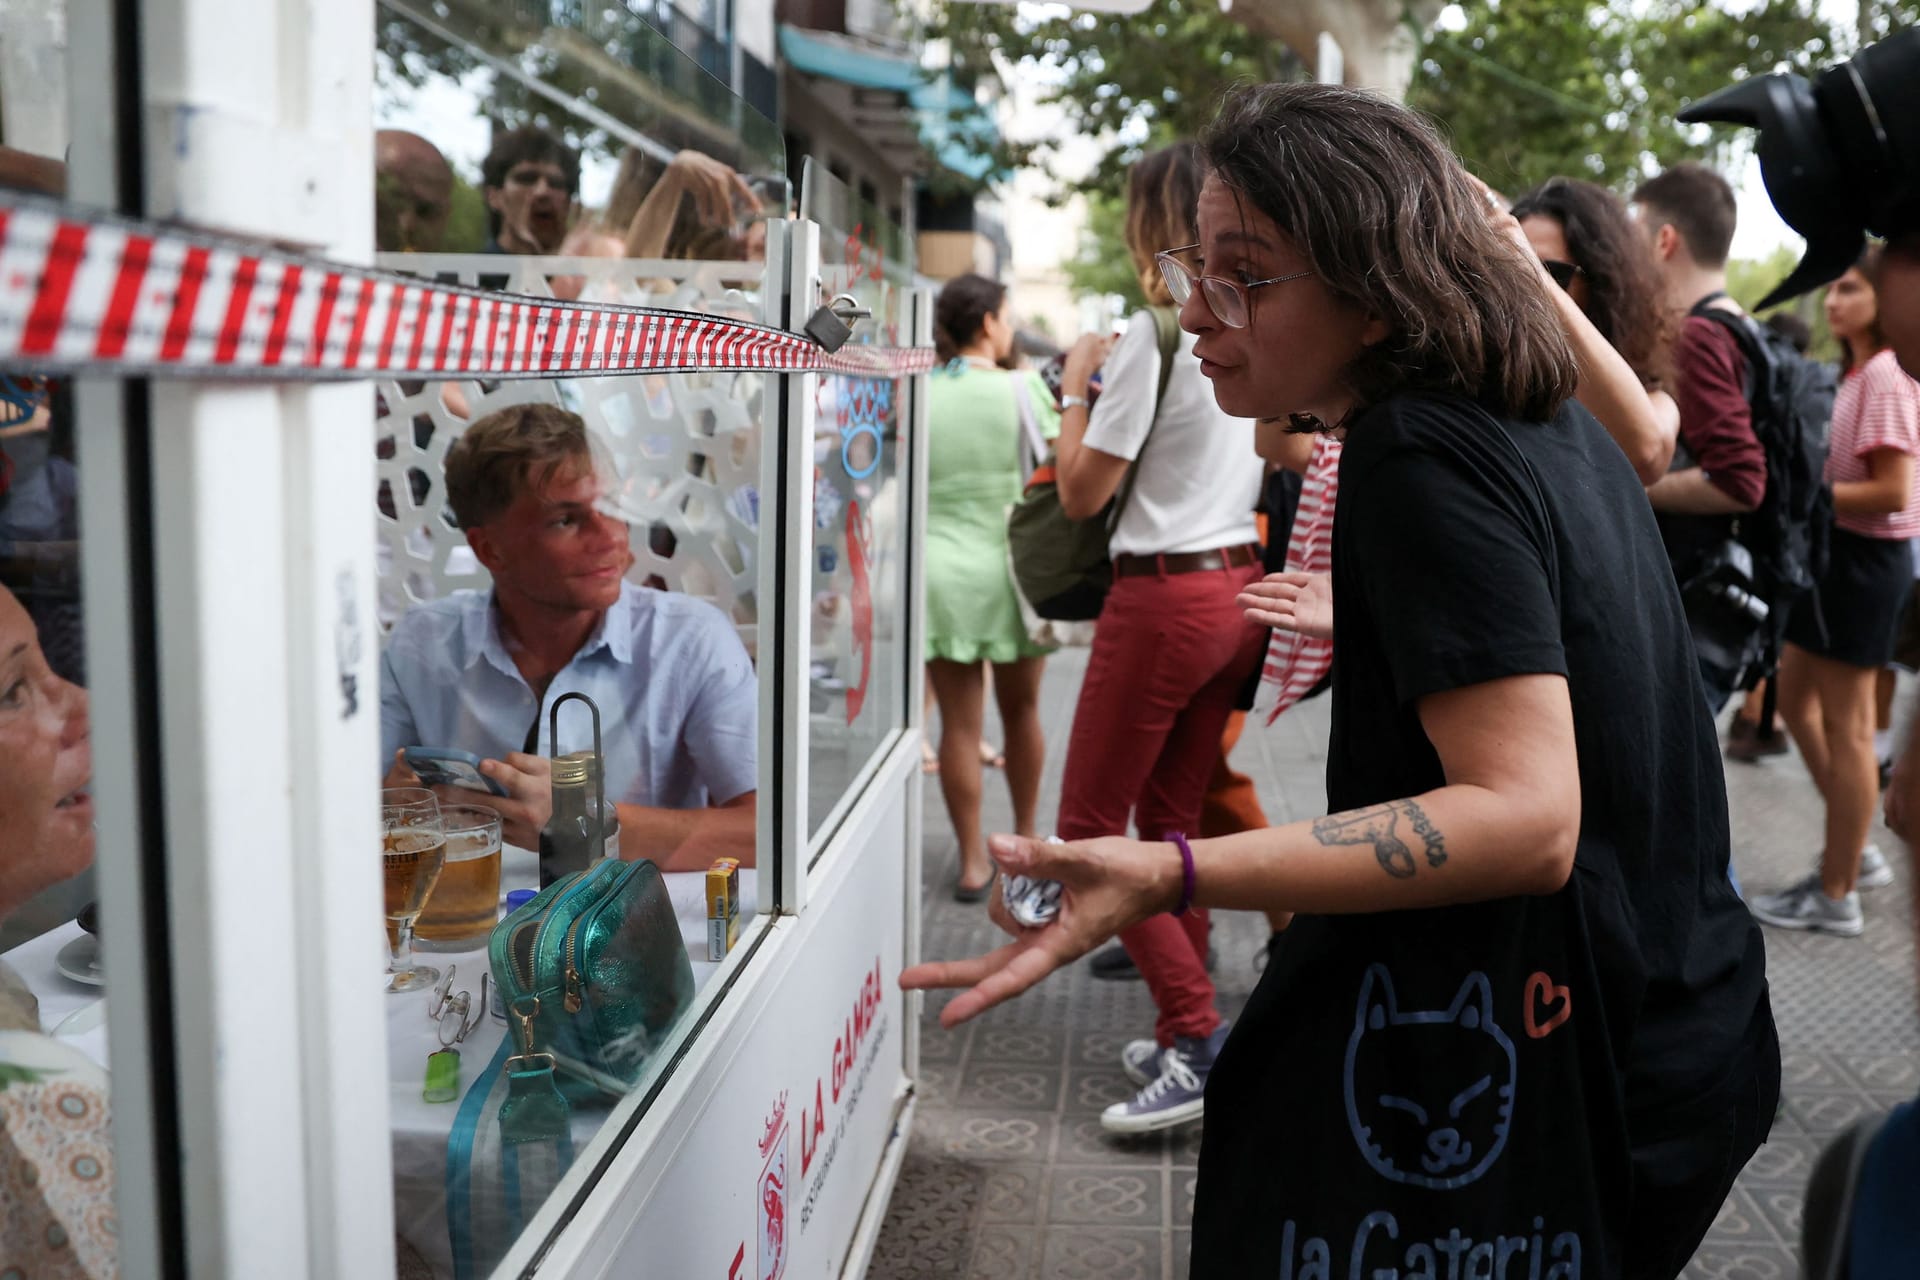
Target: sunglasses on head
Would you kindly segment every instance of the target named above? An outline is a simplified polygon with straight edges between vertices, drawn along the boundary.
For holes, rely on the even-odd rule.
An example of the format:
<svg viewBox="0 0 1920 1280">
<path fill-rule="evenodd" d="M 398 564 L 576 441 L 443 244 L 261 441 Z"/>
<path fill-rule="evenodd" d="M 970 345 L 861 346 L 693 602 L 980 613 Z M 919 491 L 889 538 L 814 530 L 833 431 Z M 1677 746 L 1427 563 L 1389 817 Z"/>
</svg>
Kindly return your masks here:
<svg viewBox="0 0 1920 1280">
<path fill-rule="evenodd" d="M 1551 259 L 1542 259 L 1541 264 L 1556 284 L 1563 290 L 1569 289 L 1574 280 L 1584 274 L 1584 270 L 1574 263 Z"/>
</svg>

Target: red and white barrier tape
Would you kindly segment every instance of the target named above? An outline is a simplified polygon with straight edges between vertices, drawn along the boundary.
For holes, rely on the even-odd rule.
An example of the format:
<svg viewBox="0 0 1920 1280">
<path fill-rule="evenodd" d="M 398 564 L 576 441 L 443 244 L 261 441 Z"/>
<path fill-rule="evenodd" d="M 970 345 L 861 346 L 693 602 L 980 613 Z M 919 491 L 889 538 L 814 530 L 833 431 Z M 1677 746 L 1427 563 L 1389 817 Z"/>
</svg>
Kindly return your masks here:
<svg viewBox="0 0 1920 1280">
<path fill-rule="evenodd" d="M 684 311 L 560 301 L 470 289 L 309 258 L 217 236 L 73 210 L 55 202 L 0 191 L 0 370 L 310 380 L 402 374 L 425 378 L 476 377 L 491 379 L 701 371 L 824 372 L 895 379 L 926 371 L 935 363 L 932 349 L 849 345 L 829 354 L 809 337 L 749 322 Z"/>
</svg>

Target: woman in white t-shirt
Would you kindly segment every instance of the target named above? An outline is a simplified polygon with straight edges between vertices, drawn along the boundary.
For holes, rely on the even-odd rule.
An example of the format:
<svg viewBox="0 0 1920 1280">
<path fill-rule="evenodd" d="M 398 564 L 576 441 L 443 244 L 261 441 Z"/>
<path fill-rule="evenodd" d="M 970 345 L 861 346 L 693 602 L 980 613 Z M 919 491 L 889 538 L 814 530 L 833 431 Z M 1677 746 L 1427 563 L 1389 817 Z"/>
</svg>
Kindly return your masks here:
<svg viewBox="0 0 1920 1280">
<path fill-rule="evenodd" d="M 1059 496 L 1069 516 L 1094 516 L 1114 497 L 1137 459 L 1133 488 L 1110 540 L 1115 578 L 1097 628 L 1066 757 L 1057 833 L 1068 841 L 1126 833 L 1131 818 L 1144 840 L 1194 831 L 1226 721 L 1259 660 L 1265 633 L 1245 621 L 1234 601 L 1262 571 L 1253 510 L 1263 474 L 1250 421 L 1222 413 L 1193 353 L 1194 336 L 1180 331 L 1163 398 L 1156 402 L 1162 356 L 1155 316 L 1143 310 L 1118 340 L 1084 336 L 1068 355 L 1062 378 L 1062 419 L 1056 448 Z M 1105 1110 L 1101 1123 L 1114 1132 L 1149 1132 L 1199 1118 L 1206 1075 L 1226 1032 L 1205 965 L 1209 927 L 1204 910 L 1155 916 L 1119 935 L 1152 992 L 1158 1012 L 1155 1038 L 1126 1045 L 1121 1066 L 1142 1092 Z M 1156 249 L 1193 242 L 1192 215 L 1202 178 L 1195 147 L 1184 142 L 1142 158 L 1130 174 L 1127 241 L 1150 304 L 1170 308 L 1173 303 L 1152 257 Z M 1090 414 L 1086 396 L 1093 371 L 1103 369 L 1104 389 Z"/>
<path fill-rule="evenodd" d="M 1832 491 L 1834 511 L 1827 564 L 1810 597 L 1792 606 L 1778 679 L 1781 714 L 1826 804 L 1825 838 L 1816 868 L 1786 890 L 1752 899 L 1753 915 L 1772 926 L 1856 937 L 1864 928 L 1857 890 L 1890 884 L 1894 876 L 1879 848 L 1866 843 L 1879 794 L 1874 732 L 1876 676 L 1893 656 L 1899 620 L 1914 579 L 1909 541 L 1920 532 L 1920 483 L 1914 456 L 1920 452 L 1920 385 L 1902 371 L 1879 324 L 1877 282 L 1880 251 L 1873 249 L 1829 287 L 1825 301 L 1829 328 L 1844 348 L 1843 377 L 1834 405 L 1825 477 Z"/>
</svg>

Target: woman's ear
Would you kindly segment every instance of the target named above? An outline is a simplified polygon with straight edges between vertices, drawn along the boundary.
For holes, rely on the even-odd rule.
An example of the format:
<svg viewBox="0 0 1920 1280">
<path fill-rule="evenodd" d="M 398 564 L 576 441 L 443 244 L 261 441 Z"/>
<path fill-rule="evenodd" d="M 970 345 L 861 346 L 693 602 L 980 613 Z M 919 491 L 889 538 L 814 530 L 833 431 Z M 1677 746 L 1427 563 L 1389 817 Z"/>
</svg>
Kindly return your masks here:
<svg viewBox="0 0 1920 1280">
<path fill-rule="evenodd" d="M 1391 329 L 1385 320 L 1378 317 L 1369 317 L 1359 336 L 1364 347 L 1370 347 L 1380 343 L 1390 336 Z"/>
</svg>

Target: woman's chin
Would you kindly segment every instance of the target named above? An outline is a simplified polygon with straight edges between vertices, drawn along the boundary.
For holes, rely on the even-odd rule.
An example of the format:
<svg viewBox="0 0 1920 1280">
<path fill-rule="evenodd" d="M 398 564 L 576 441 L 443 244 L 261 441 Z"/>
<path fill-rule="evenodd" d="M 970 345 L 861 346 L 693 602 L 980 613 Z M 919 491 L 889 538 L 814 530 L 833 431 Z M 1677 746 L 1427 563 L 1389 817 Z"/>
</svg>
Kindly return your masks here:
<svg viewBox="0 0 1920 1280">
<path fill-rule="evenodd" d="M 90 799 L 83 799 L 56 810 L 45 829 L 45 841 L 41 847 L 50 883 L 72 878 L 92 866 L 96 850 L 93 806 Z"/>
</svg>

